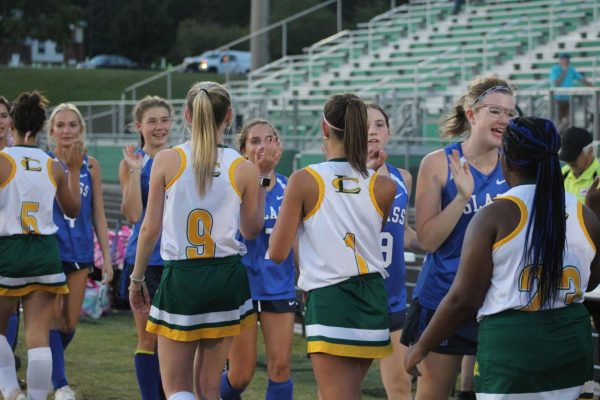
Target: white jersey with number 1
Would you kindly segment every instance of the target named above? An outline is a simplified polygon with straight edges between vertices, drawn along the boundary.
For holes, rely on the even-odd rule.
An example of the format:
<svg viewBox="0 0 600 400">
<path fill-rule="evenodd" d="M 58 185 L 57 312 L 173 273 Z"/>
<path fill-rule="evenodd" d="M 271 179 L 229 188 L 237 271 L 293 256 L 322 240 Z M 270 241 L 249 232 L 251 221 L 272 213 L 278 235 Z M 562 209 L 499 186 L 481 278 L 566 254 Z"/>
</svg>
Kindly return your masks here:
<svg viewBox="0 0 600 400">
<path fill-rule="evenodd" d="M 332 160 L 323 163 L 311 165 L 305 169 L 317 182 L 319 189 L 318 201 L 313 210 L 306 215 L 300 226 L 299 235 L 300 266 L 299 287 L 306 291 L 335 284 L 354 276 L 370 273 L 379 273 L 386 276 L 381 249 L 381 231 L 383 214 L 376 202 L 373 191 L 376 173 L 371 170 L 366 178 L 352 168 L 346 160 Z"/>
<path fill-rule="evenodd" d="M 235 238 L 239 227 L 241 196 L 234 179 L 235 170 L 244 159 L 235 150 L 219 147 L 217 154 L 217 163 L 214 169 L 212 183 L 202 198 L 198 191 L 192 162 L 191 145 L 189 141 L 173 149 L 179 153 L 180 163 L 178 174 L 166 185 L 161 244 L 161 257 L 165 260 L 180 260 L 200 258 L 217 258 L 246 253 L 246 246 Z"/>
</svg>

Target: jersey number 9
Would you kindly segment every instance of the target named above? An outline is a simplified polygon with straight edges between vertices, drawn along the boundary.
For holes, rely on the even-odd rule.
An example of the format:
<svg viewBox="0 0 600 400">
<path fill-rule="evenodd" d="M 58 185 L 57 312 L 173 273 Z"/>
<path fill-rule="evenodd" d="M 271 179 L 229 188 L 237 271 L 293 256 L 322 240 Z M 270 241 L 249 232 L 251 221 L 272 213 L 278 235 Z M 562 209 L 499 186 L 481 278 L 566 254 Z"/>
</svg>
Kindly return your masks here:
<svg viewBox="0 0 600 400">
<path fill-rule="evenodd" d="M 215 254 L 215 243 L 211 236 L 213 221 L 212 215 L 208 211 L 200 209 L 195 209 L 189 214 L 187 222 L 187 236 L 188 242 L 193 246 L 186 246 L 186 257 L 189 259 L 204 258 L 213 258 Z"/>
</svg>

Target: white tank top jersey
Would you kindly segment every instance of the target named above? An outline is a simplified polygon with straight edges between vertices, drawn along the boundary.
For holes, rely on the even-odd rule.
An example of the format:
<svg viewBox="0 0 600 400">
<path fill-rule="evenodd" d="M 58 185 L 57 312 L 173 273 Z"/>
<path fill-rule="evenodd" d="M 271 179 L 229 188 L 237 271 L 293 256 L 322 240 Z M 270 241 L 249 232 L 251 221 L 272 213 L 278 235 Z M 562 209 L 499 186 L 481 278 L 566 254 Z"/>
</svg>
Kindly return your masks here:
<svg viewBox="0 0 600 400">
<path fill-rule="evenodd" d="M 55 233 L 58 229 L 53 220 L 53 209 L 56 190 L 56 183 L 52 174 L 52 165 L 54 161 L 43 151 L 37 147 L 19 146 L 7 147 L 0 151 L 0 157 L 6 158 L 12 164 L 12 172 L 7 182 L 0 186 L 0 211 L 4 215 L 0 220 L 0 236 L 6 236 L 22 234 L 31 234 L 50 235 Z"/>
<path fill-rule="evenodd" d="M 493 245 L 493 276 L 483 304 L 479 310 L 477 318 L 481 320 L 485 316 L 495 314 L 508 309 L 513 309 L 525 311 L 540 311 L 539 297 L 537 293 L 538 283 L 537 279 L 531 272 L 531 268 L 524 265 L 523 256 L 525 237 L 536 185 L 521 185 L 513 188 L 496 198 L 507 199 L 514 202 L 520 209 L 521 217 L 517 228 L 510 234 Z M 582 210 L 583 205 L 570 194 L 565 192 L 566 228 L 566 243 L 565 247 L 561 286 L 557 297 L 544 307 L 544 309 L 557 309 L 572 303 L 582 303 L 590 275 L 590 265 L 596 253 L 596 249 L 584 224 Z M 533 284 L 530 291 L 529 283 L 533 279 Z"/>
<path fill-rule="evenodd" d="M 246 253 L 246 246 L 235 239 L 239 226 L 241 194 L 236 186 L 234 178 L 235 170 L 244 159 L 236 151 L 226 148 L 219 148 L 211 186 L 204 197 L 200 197 L 197 187 L 192 161 L 190 141 L 174 148 L 180 156 L 180 164 L 178 174 L 166 185 L 161 243 L 161 257 L 165 260 L 180 260 L 202 258 L 217 258 Z"/>
<path fill-rule="evenodd" d="M 386 276 L 380 243 L 383 213 L 376 202 L 373 191 L 376 173 L 369 170 L 369 176 L 365 178 L 351 167 L 348 162 L 335 160 L 309 166 L 304 169 L 317 181 L 319 192 L 317 204 L 304 218 L 299 229 L 300 273 L 298 284 L 300 288 L 306 291 L 335 284 L 354 276 L 375 272 Z"/>
</svg>

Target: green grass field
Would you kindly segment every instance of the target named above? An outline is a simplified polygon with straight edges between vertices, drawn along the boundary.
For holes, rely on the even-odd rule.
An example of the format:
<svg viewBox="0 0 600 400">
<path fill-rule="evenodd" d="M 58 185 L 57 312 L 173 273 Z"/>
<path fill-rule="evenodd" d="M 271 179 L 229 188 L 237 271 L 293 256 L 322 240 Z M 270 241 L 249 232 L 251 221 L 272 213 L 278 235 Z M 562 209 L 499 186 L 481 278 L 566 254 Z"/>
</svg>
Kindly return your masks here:
<svg viewBox="0 0 600 400">
<path fill-rule="evenodd" d="M 70 68 L 14 68 L 0 67 L 0 94 L 12 101 L 20 92 L 36 89 L 43 91 L 49 99 L 52 106 L 63 102 L 74 101 L 119 100 L 125 88 L 157 73 L 159 71 L 141 70 L 80 69 Z M 223 76 L 212 74 L 203 74 L 181 73 L 172 74 L 172 98 L 184 98 L 192 83 L 203 80 L 211 80 L 223 82 Z M 161 78 L 139 89 L 136 94 L 137 99 L 149 94 L 167 97 L 167 84 L 165 78 Z"/>
<path fill-rule="evenodd" d="M 82 317 L 77 328 L 77 334 L 65 353 L 68 380 L 80 400 L 111 400 L 140 399 L 135 376 L 133 358 L 136 342 L 135 332 L 131 310 L 112 310 L 97 321 L 87 317 Z M 294 400 L 314 400 L 316 386 L 309 361 L 305 352 L 305 342 L 301 335 L 294 335 L 292 370 L 295 387 Z M 264 398 L 267 382 L 264 346 L 260 338 L 259 345 L 257 367 L 253 380 L 244 395 L 245 399 L 259 399 Z M 364 399 L 382 399 L 386 397 L 379 376 L 378 367 L 375 362 L 365 380 L 363 390 Z M 24 363 L 19 372 L 19 378 L 26 379 L 26 350 L 21 325 L 19 342 L 16 352 Z"/>
</svg>

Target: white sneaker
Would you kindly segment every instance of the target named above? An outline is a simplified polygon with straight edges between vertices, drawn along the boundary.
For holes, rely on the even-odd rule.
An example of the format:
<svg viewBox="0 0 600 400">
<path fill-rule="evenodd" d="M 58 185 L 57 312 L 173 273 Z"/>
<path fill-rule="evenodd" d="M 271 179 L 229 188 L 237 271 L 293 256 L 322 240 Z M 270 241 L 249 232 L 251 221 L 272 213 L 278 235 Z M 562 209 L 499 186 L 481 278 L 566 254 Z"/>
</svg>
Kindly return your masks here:
<svg viewBox="0 0 600 400">
<path fill-rule="evenodd" d="M 75 400 L 76 398 L 75 392 L 71 389 L 69 385 L 65 385 L 55 391 L 55 395 L 54 399 L 57 400 Z"/>
</svg>

